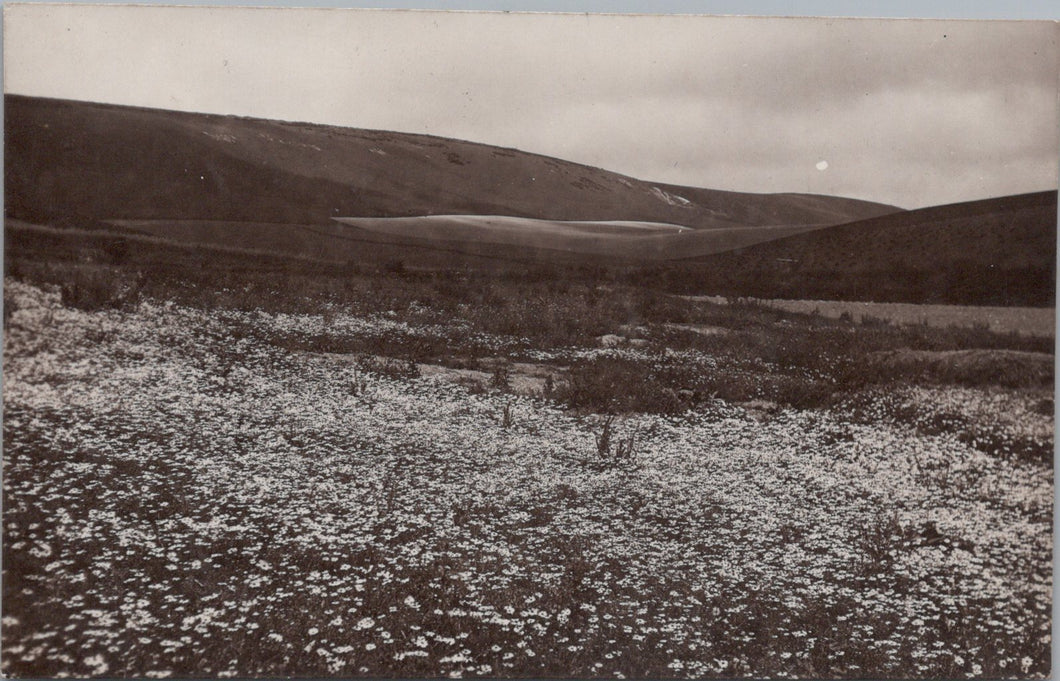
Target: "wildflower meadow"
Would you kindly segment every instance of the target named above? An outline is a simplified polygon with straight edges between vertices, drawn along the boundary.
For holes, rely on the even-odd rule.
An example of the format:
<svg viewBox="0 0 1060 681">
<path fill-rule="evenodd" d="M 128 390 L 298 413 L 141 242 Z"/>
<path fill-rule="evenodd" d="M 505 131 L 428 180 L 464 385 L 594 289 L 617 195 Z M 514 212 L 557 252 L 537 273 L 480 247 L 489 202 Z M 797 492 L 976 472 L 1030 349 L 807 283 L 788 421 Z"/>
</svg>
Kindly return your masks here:
<svg viewBox="0 0 1060 681">
<path fill-rule="evenodd" d="M 672 327 L 642 315 L 612 343 L 569 329 L 549 340 L 473 305 L 439 306 L 378 296 L 375 309 L 328 303 L 302 310 L 211 300 L 144 292 L 106 304 L 79 304 L 55 282 L 9 277 L 5 282 L 3 503 L 3 673 L 14 676 L 653 677 L 1044 678 L 1051 672 L 1053 388 L 915 379 L 852 381 L 850 363 L 798 361 L 794 338 L 816 333 L 853 338 L 885 331 L 789 314 L 757 328 L 754 315 L 787 313 L 718 307 L 698 321 L 720 331 Z M 775 356 L 748 350 L 764 327 Z"/>
</svg>

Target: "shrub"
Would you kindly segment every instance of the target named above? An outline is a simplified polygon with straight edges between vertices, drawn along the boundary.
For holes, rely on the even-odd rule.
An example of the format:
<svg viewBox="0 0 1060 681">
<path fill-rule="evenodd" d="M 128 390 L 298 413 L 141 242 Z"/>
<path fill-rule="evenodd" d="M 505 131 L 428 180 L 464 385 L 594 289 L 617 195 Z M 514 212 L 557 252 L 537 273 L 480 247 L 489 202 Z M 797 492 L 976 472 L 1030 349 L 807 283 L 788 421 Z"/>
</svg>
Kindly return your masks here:
<svg viewBox="0 0 1060 681">
<path fill-rule="evenodd" d="M 726 359 L 711 367 L 664 356 L 658 356 L 647 360 L 601 357 L 571 367 L 568 380 L 555 388 L 554 397 L 571 407 L 605 413 L 622 413 L 635 412 L 675 414 L 684 412 L 715 399 L 738 402 L 762 399 L 800 408 L 824 406 L 841 386 L 827 377 L 813 377 L 802 371 L 780 372 L 738 360 Z"/>
<path fill-rule="evenodd" d="M 907 532 L 901 524 L 895 512 L 879 514 L 859 527 L 856 536 L 856 545 L 864 560 L 862 567 L 867 573 L 884 572 L 890 569 L 901 543 L 907 539 Z"/>
<path fill-rule="evenodd" d="M 687 409 L 671 385 L 673 376 L 667 377 L 655 374 L 646 363 L 630 359 L 603 357 L 576 364 L 570 371 L 568 380 L 557 387 L 555 393 L 557 398 L 574 408 L 587 409 L 600 412 L 628 412 L 675 413 Z"/>
<path fill-rule="evenodd" d="M 124 238 L 117 238 L 105 242 L 103 249 L 109 262 L 114 265 L 121 265 L 126 263 L 129 259 L 130 249 L 128 240 Z"/>
<path fill-rule="evenodd" d="M 68 269 L 69 277 L 60 285 L 61 301 L 64 306 L 89 311 L 124 308 L 137 302 L 144 279 L 141 274 L 134 277 L 121 274 L 118 270 L 76 267 Z"/>
<path fill-rule="evenodd" d="M 1054 379 L 1054 359 L 1050 354 L 1003 350 L 921 351 L 902 349 L 896 351 L 873 353 L 863 358 L 860 363 L 847 365 L 847 380 L 851 383 L 885 382 L 904 379 L 916 382 L 944 383 L 974 386 L 997 385 L 1015 388 L 1052 386 Z"/>
<path fill-rule="evenodd" d="M 511 391 L 510 376 L 510 368 L 507 363 L 498 363 L 495 367 L 492 373 L 490 381 L 490 387 L 505 392 Z"/>
<path fill-rule="evenodd" d="M 358 366 L 362 370 L 392 379 L 403 380 L 418 378 L 420 374 L 419 367 L 412 360 L 404 360 L 385 357 L 365 356 L 360 359 Z"/>
</svg>

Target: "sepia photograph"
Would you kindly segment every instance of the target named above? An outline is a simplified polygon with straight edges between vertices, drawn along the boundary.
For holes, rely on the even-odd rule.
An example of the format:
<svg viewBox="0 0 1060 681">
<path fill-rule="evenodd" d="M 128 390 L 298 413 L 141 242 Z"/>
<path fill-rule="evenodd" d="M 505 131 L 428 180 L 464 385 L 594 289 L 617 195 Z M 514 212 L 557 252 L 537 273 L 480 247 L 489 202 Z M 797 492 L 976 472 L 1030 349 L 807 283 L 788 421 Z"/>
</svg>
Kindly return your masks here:
<svg viewBox="0 0 1060 681">
<path fill-rule="evenodd" d="M 0 674 L 17 678 L 761 678 L 1044 679 L 1052 674 L 1057 194 L 1060 165 L 1060 23 L 1042 20 L 893 19 L 24 3 L 4 6 L 3 451 Z"/>
</svg>

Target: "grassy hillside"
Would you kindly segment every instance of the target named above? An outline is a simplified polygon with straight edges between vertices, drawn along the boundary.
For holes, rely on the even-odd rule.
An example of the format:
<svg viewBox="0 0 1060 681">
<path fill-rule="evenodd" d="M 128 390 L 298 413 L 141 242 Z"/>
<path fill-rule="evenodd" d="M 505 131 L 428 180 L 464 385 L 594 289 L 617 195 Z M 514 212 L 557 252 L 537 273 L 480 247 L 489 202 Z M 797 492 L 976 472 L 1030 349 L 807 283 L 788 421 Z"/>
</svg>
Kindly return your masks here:
<svg viewBox="0 0 1060 681">
<path fill-rule="evenodd" d="M 1056 191 L 905 211 L 853 199 L 793 194 L 760 195 L 649 183 L 599 169 L 509 149 L 429 136 L 12 96 L 5 96 L 5 193 L 8 224 L 85 228 L 165 239 L 164 246 L 138 237 L 113 246 L 132 262 L 158 263 L 164 253 L 179 253 L 179 262 L 229 261 L 238 252 L 255 253 L 255 263 L 285 258 L 340 267 L 463 268 L 521 270 L 555 266 L 693 294 L 1049 307 L 1055 301 Z M 46 243 L 78 259 L 77 236 L 35 231 L 8 235 L 9 258 L 47 258 Z"/>
<path fill-rule="evenodd" d="M 844 270 L 876 270 L 899 266 L 926 270 L 936 266 L 941 258 L 959 259 L 970 264 L 998 266 L 1002 268 L 1036 266 L 1054 259 L 1056 244 L 1057 193 L 1053 191 L 997 198 L 918 209 L 832 227 L 828 229 L 790 237 L 736 253 L 731 256 L 757 268 L 775 259 L 789 259 L 808 269 L 833 268 Z"/>
<path fill-rule="evenodd" d="M 638 223 L 636 228 L 625 222 L 623 229 L 612 223 L 590 222 L 562 222 L 492 216 L 431 216 L 422 218 L 342 219 L 338 220 L 376 238 L 401 243 L 432 243 L 463 252 L 472 252 L 483 243 L 512 250 L 511 256 L 544 260 L 555 257 L 557 251 L 604 258 L 623 263 L 671 260 L 689 256 L 717 253 L 817 228 L 813 225 L 737 227 L 721 227 L 707 230 L 667 229 L 658 223 Z"/>
<path fill-rule="evenodd" d="M 33 222 L 54 224 L 116 219 L 184 219 L 322 224 L 337 216 L 395 217 L 443 214 L 505 215 L 556 220 L 616 220 L 662 222 L 701 228 L 775 224 L 833 224 L 895 211 L 893 207 L 848 199 L 720 192 L 653 184 L 595 168 L 514 150 L 431 136 L 148 109 L 6 95 L 5 100 L 5 190 L 7 215 Z"/>
<path fill-rule="evenodd" d="M 784 298 L 828 298 L 906 302 L 942 302 L 974 304 L 1052 306 L 1055 300 L 1057 191 L 1004 197 L 914 210 L 804 233 L 708 257 L 690 259 L 665 273 L 673 286 L 693 291 L 710 289 L 722 293 Z"/>
<path fill-rule="evenodd" d="M 187 243 L 263 250 L 273 254 L 346 262 L 369 262 L 381 247 L 392 249 L 395 255 L 419 267 L 447 267 L 446 257 L 470 256 L 511 263 L 597 262 L 618 267 L 721 252 L 818 227 L 813 226 L 766 226 L 695 230 L 662 223 L 598 222 L 570 222 L 501 216 L 430 216 L 413 218 L 339 218 L 327 225 L 201 220 L 109 220 L 116 229 Z"/>
</svg>

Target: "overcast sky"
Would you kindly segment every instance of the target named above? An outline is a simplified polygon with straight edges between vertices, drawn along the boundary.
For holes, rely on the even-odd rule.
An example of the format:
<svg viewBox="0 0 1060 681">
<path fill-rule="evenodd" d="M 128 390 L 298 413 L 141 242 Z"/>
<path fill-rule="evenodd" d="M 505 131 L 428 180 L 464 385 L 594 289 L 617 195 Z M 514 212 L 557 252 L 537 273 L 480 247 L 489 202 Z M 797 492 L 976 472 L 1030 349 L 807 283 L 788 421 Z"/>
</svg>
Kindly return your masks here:
<svg viewBox="0 0 1060 681">
<path fill-rule="evenodd" d="M 911 207 L 1056 188 L 1060 152 L 1058 90 L 1060 25 L 1050 22 L 730 18 L 672 16 L 582 15 L 35 5 L 5 7 L 4 70 L 6 92 L 435 134 L 519 148 L 603 167 L 648 180 L 743 191 L 808 192 L 851 196 Z"/>
</svg>

